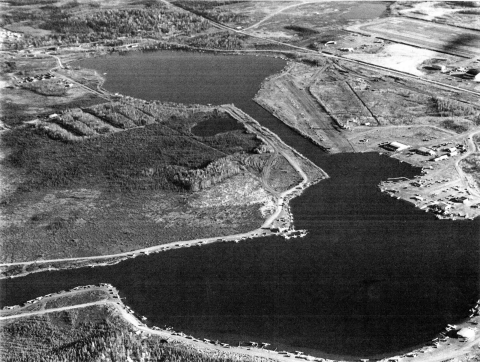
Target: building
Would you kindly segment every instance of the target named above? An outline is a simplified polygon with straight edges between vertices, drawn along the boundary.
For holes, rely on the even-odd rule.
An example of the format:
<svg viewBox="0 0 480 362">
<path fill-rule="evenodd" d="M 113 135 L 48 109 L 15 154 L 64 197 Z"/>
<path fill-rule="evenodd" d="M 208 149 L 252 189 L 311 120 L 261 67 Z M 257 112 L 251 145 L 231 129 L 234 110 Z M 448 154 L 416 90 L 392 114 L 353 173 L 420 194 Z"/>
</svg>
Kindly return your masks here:
<svg viewBox="0 0 480 362">
<path fill-rule="evenodd" d="M 451 207 L 452 206 L 448 204 L 443 202 L 439 202 L 439 203 L 431 205 L 430 204 L 430 209 L 434 212 L 440 214 L 446 214 Z"/>
<path fill-rule="evenodd" d="M 407 145 L 397 142 L 389 142 L 391 143 L 387 143 L 382 146 L 384 148 L 391 151 L 398 152 L 406 149 L 410 147 L 411 146 Z"/>
<path fill-rule="evenodd" d="M 448 159 L 449 156 L 447 155 L 442 155 L 433 159 L 434 162 L 437 162 Z"/>
<path fill-rule="evenodd" d="M 480 82 L 480 68 L 472 68 L 467 71 L 466 71 L 464 75 L 469 78 L 471 78 L 476 82 Z"/>
<path fill-rule="evenodd" d="M 423 67 L 424 69 L 431 70 L 439 70 L 443 73 L 447 72 L 447 69 L 445 65 L 439 64 L 430 64 L 432 65 L 427 65 Z"/>
<path fill-rule="evenodd" d="M 480 75 L 480 68 L 472 68 L 467 71 L 466 70 L 466 75 L 468 75 L 472 77 L 474 77 L 478 75 L 479 73 Z"/>
<path fill-rule="evenodd" d="M 437 162 L 445 160 L 449 158 L 449 155 L 445 154 L 440 156 L 439 156 L 433 159 L 434 162 Z"/>
<path fill-rule="evenodd" d="M 475 332 L 472 328 L 468 327 L 465 327 L 456 332 L 459 337 L 462 337 L 470 341 L 474 339 L 475 337 Z"/>
<path fill-rule="evenodd" d="M 425 147 L 419 147 L 415 152 L 421 155 L 428 156 L 436 156 L 436 152 L 432 150 Z"/>
</svg>

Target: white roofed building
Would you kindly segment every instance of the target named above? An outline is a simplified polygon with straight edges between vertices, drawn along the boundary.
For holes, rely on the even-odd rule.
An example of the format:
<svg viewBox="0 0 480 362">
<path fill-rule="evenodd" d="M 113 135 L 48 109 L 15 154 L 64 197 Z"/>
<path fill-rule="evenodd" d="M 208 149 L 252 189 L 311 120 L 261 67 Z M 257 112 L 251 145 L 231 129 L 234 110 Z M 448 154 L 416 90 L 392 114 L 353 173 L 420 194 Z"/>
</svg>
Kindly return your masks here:
<svg viewBox="0 0 480 362">
<path fill-rule="evenodd" d="M 397 152 L 400 151 L 407 149 L 411 146 L 407 145 L 395 141 L 383 145 L 384 148 L 388 150 Z"/>
<path fill-rule="evenodd" d="M 475 337 L 475 332 L 472 328 L 468 327 L 465 327 L 456 332 L 459 337 L 462 337 L 468 340 L 473 340 Z"/>
</svg>

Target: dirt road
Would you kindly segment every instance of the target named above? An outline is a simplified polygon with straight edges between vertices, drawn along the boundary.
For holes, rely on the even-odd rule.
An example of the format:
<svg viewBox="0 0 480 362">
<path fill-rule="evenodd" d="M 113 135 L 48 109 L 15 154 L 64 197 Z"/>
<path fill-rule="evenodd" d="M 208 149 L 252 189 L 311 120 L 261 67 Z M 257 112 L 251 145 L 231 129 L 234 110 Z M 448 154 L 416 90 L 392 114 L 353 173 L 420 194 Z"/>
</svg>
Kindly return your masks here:
<svg viewBox="0 0 480 362">
<path fill-rule="evenodd" d="M 0 317 L 0 322 L 5 321 L 57 312 L 82 308 L 87 308 L 91 306 L 108 306 L 113 308 L 136 330 L 146 335 L 156 335 L 169 342 L 173 342 L 191 346 L 199 350 L 204 351 L 228 353 L 254 357 L 262 357 L 279 361 L 294 361 L 298 357 L 293 352 L 287 355 L 277 353 L 276 351 L 245 346 L 223 346 L 219 344 L 214 344 L 196 339 L 190 336 L 183 335 L 179 335 L 172 331 L 150 328 L 137 319 L 133 313 L 128 311 L 126 306 L 118 298 L 118 292 L 105 289 L 105 292 L 110 296 L 106 299 L 93 302 L 55 308 L 48 308 L 37 311 L 21 313 L 13 315 Z M 480 335 L 477 334 L 476 338 L 465 343 L 456 342 L 452 345 L 448 345 L 444 342 L 437 348 L 431 348 L 429 352 L 419 354 L 415 357 L 399 356 L 398 359 L 403 362 L 439 362 L 464 355 L 470 352 L 480 341 Z M 304 356 L 304 359 L 311 361 L 324 362 L 334 362 L 333 360 Z M 74 291 L 69 291 L 60 295 L 63 297 L 78 293 Z M 99 287 L 91 286 L 96 289 L 101 289 L 104 287 Z M 389 358 L 380 361 L 387 362 Z"/>
<path fill-rule="evenodd" d="M 473 139 L 474 136 L 480 134 L 480 131 L 476 131 L 469 134 L 467 138 L 467 144 L 468 149 L 464 156 L 459 159 L 455 162 L 455 167 L 463 184 L 463 186 L 467 189 L 469 193 L 479 198 L 480 198 L 480 193 L 475 182 L 476 181 L 471 182 L 469 175 L 465 174 L 463 170 L 460 165 L 460 162 L 468 157 L 472 154 L 478 152 L 477 146 Z"/>
<path fill-rule="evenodd" d="M 173 335 L 174 332 L 163 330 L 152 329 L 142 323 L 132 314 L 127 311 L 123 303 L 110 300 L 99 301 L 57 308 L 51 308 L 33 312 L 29 312 L 8 316 L 0 317 L 0 324 L 2 321 L 35 316 L 42 315 L 50 313 L 82 308 L 86 308 L 92 306 L 109 306 L 115 308 L 121 316 L 137 330 L 148 335 L 156 335 L 170 342 L 175 342 L 191 346 L 203 351 L 208 350 L 213 352 L 217 351 L 225 353 L 230 353 L 242 355 L 247 355 L 253 357 L 262 357 L 282 361 L 292 361 L 294 357 L 287 357 L 274 351 L 260 348 L 236 346 L 223 346 L 193 339 L 186 336 L 177 335 Z"/>
<path fill-rule="evenodd" d="M 148 254 L 167 250 L 175 248 L 188 247 L 196 245 L 203 245 L 223 241 L 234 241 L 273 234 L 268 229 L 278 215 L 282 212 L 285 202 L 286 197 L 306 187 L 307 183 L 311 181 L 296 161 L 284 151 L 289 150 L 300 157 L 306 158 L 302 156 L 296 151 L 287 145 L 276 135 L 260 125 L 259 123 L 239 109 L 232 105 L 222 105 L 222 109 L 229 113 L 233 117 L 239 120 L 256 133 L 270 146 L 279 154 L 283 156 L 301 176 L 303 180 L 300 184 L 295 186 L 279 195 L 278 195 L 276 211 L 263 223 L 262 227 L 245 233 L 207 238 L 181 241 L 177 241 L 169 243 L 122 253 L 114 254 L 85 257 L 54 259 L 32 261 L 0 264 L 0 267 L 5 267 L 18 265 L 41 264 L 50 264 L 59 262 L 78 261 L 89 261 L 106 260 L 114 258 L 133 257 L 142 254 Z"/>
<path fill-rule="evenodd" d="M 298 192 L 299 188 L 303 189 L 309 181 L 308 177 L 297 162 L 280 148 L 285 147 L 295 152 L 297 152 L 282 142 L 278 136 L 264 128 L 255 120 L 245 113 L 237 108 L 228 105 L 223 107 L 232 117 L 243 122 L 244 124 L 248 124 L 256 126 L 256 133 L 262 132 L 262 140 L 275 150 L 279 154 L 283 156 L 299 174 L 303 179 L 300 184 L 278 195 L 277 202 L 277 206 L 275 212 L 266 220 L 262 226 L 262 228 L 268 228 L 281 213 L 285 202 L 286 197 L 296 192 Z"/>
<path fill-rule="evenodd" d="M 303 0 L 305 1 L 300 1 L 297 3 L 286 6 L 275 11 L 271 13 L 256 23 L 244 29 L 245 30 L 250 30 L 257 27 L 271 18 L 283 12 L 288 9 L 296 7 L 302 5 L 307 4 L 312 2 L 313 1 L 309 1 Z"/>
</svg>

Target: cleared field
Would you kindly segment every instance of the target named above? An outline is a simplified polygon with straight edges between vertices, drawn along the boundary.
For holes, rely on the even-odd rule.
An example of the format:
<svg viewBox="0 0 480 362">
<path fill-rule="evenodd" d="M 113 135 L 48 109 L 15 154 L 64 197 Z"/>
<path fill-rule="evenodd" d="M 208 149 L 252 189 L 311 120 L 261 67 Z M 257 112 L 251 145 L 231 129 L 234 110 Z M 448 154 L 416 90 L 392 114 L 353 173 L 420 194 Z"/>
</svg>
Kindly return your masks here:
<svg viewBox="0 0 480 362">
<path fill-rule="evenodd" d="M 397 3 L 398 12 L 403 16 L 427 20 L 432 20 L 445 23 L 450 25 L 473 29 L 480 30 L 480 9 L 475 6 L 475 2 L 410 2 L 401 4 Z"/>
<path fill-rule="evenodd" d="M 480 55 L 480 32 L 456 27 L 428 22 L 407 18 L 385 18 L 365 24 L 352 26 L 348 28 L 348 30 L 367 34 L 391 40 L 414 45 L 424 48 L 436 50 L 447 53 L 459 55 L 468 57 Z"/>
<path fill-rule="evenodd" d="M 290 71 L 273 78 L 263 84 L 262 88 L 256 96 L 255 101 L 271 112 L 283 122 L 293 128 L 297 129 L 302 134 L 307 136 L 322 147 L 334 153 L 339 152 L 353 152 L 353 148 L 341 132 L 341 129 L 336 120 L 330 116 L 326 109 L 314 97 L 309 89 L 315 80 L 324 69 L 319 69 L 313 68 L 300 64 L 295 64 Z"/>
<path fill-rule="evenodd" d="M 310 87 L 310 91 L 319 102 L 325 107 L 332 116 L 336 117 L 340 124 L 347 124 L 352 117 L 358 119 L 363 123 L 377 123 L 356 93 L 355 88 L 359 90 L 366 87 L 360 82 L 350 82 L 340 80 L 331 82 L 319 84 L 315 84 Z"/>
</svg>

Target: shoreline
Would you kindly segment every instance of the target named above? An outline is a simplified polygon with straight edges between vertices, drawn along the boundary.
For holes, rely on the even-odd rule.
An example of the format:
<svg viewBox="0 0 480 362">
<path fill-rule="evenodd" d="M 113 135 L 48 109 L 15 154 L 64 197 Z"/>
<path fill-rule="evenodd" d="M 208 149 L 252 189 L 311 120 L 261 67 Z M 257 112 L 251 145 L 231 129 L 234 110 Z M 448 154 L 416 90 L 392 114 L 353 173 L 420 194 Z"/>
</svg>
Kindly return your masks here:
<svg viewBox="0 0 480 362">
<path fill-rule="evenodd" d="M 277 207 L 274 214 L 267 219 L 262 227 L 246 233 L 237 234 L 224 237 L 216 237 L 175 242 L 133 251 L 106 256 L 89 257 L 83 258 L 59 259 L 54 259 L 53 261 L 64 260 L 62 261 L 75 260 L 80 261 L 96 260 L 108 258 L 123 258 L 112 262 L 115 264 L 132 257 L 136 257 L 138 251 L 138 255 L 143 253 L 147 255 L 152 252 L 166 251 L 173 248 L 188 247 L 193 246 L 196 242 L 198 246 L 215 242 L 224 242 L 233 241 L 237 242 L 244 239 L 262 236 L 261 234 L 255 234 L 255 232 L 264 232 L 263 227 L 269 228 L 272 224 L 279 216 L 282 211 L 285 211 L 288 215 L 292 216 L 289 208 L 288 201 L 292 198 L 298 195 L 309 186 L 308 181 L 308 177 L 302 175 L 303 181 L 298 185 L 282 193 L 278 200 Z M 29 262 L 6 264 L 1 264 L 0 266 L 11 265 L 44 263 L 53 262 L 50 260 L 45 261 Z M 83 265 L 76 267 L 93 266 L 100 266 L 109 264 L 108 260 L 106 263 L 101 263 L 94 265 Z M 270 230 L 268 235 L 282 235 L 282 233 L 275 233 Z M 302 156 L 297 152 L 287 145 L 297 156 Z M 11 277 L 18 277 L 30 274 L 28 271 L 27 273 L 18 275 Z M 31 272 L 35 272 L 46 271 L 44 269 Z M 273 132 L 271 136 L 278 138 Z M 173 244 L 181 244 L 178 247 Z M 314 183 L 320 181 L 316 179 Z M 257 355 L 254 350 L 253 355 Z M 133 253 L 135 255 L 129 255 Z M 284 358 L 279 359 L 284 360 Z"/>
<path fill-rule="evenodd" d="M 317 357 L 302 353 L 290 352 L 280 353 L 275 350 L 251 346 L 251 342 L 246 345 L 231 346 L 222 342 L 198 338 L 174 331 L 172 327 L 160 328 L 156 326 L 149 326 L 143 322 L 146 318 L 135 312 L 128 306 L 124 304 L 118 290 L 109 283 L 100 283 L 100 285 L 77 286 L 67 291 L 62 291 L 49 294 L 24 302 L 22 306 L 5 306 L 0 312 L 0 321 L 50 313 L 59 311 L 75 309 L 98 305 L 109 305 L 117 310 L 125 321 L 129 323 L 141 334 L 162 336 L 168 343 L 172 342 L 186 345 L 203 350 L 206 348 L 211 350 L 231 353 L 246 356 L 263 357 L 279 361 L 292 361 L 298 359 L 303 359 L 307 361 L 324 362 L 352 361 L 356 360 L 386 362 L 402 360 L 413 361 L 414 358 L 417 362 L 436 360 L 442 361 L 449 358 L 439 356 L 427 356 L 426 353 L 442 352 L 439 348 L 446 347 L 447 343 L 452 338 L 446 337 L 445 333 L 441 332 L 434 337 L 431 342 L 394 352 L 376 355 L 361 359 L 357 356 L 339 355 L 324 353 L 313 349 L 307 349 L 311 352 L 325 357 Z M 22 308 L 28 307 L 40 302 L 45 302 L 58 297 L 70 296 L 89 291 L 100 291 L 105 293 L 106 297 L 93 301 L 60 307 L 28 311 L 26 313 L 5 315 Z M 450 331 L 454 329 L 459 330 L 469 325 L 477 325 L 480 320 L 480 298 L 470 310 L 470 317 L 460 322 L 456 325 L 447 325 L 445 330 Z M 460 348 L 464 350 L 480 341 L 478 334 L 475 339 Z M 294 348 L 282 344 L 282 348 L 290 349 Z M 451 353 L 455 352 L 452 347 Z"/>
<path fill-rule="evenodd" d="M 267 218 L 259 228 L 243 233 L 224 236 L 220 236 L 190 240 L 176 241 L 168 243 L 121 253 L 106 255 L 100 255 L 84 257 L 42 260 L 0 264 L 0 268 L 10 268 L 33 265 L 40 266 L 47 264 L 58 263 L 71 263 L 77 262 L 86 264 L 57 268 L 50 265 L 41 269 L 19 273 L 12 275 L 2 275 L 0 279 L 4 279 L 25 276 L 33 272 L 41 272 L 49 270 L 56 270 L 78 268 L 89 266 L 91 267 L 108 265 L 112 263 L 107 259 L 120 259 L 113 262 L 114 265 L 126 259 L 135 257 L 142 254 L 146 255 L 178 248 L 204 245 L 216 242 L 236 242 L 256 237 L 263 237 L 273 235 L 283 235 L 286 230 L 292 232 L 293 217 L 288 206 L 289 200 L 299 195 L 308 187 L 320 181 L 328 176 L 325 172 L 316 166 L 304 156 L 283 142 L 279 137 L 242 111 L 233 105 L 221 105 L 217 108 L 223 110 L 242 123 L 249 130 L 254 132 L 260 139 L 273 147 L 285 149 L 293 153 L 295 157 L 298 157 L 315 167 L 317 171 L 321 171 L 324 177 L 312 181 L 295 162 L 284 151 L 280 152 L 285 158 L 300 175 L 304 179 L 301 183 L 280 194 L 276 199 L 276 208 L 274 213 Z M 282 216 L 282 212 L 286 218 L 290 221 L 290 225 L 284 230 L 272 225 Z M 90 261 L 106 261 L 93 264 L 88 264 Z M 269 139 L 273 137 L 274 141 Z M 272 229 L 279 229 L 274 231 Z"/>
</svg>

